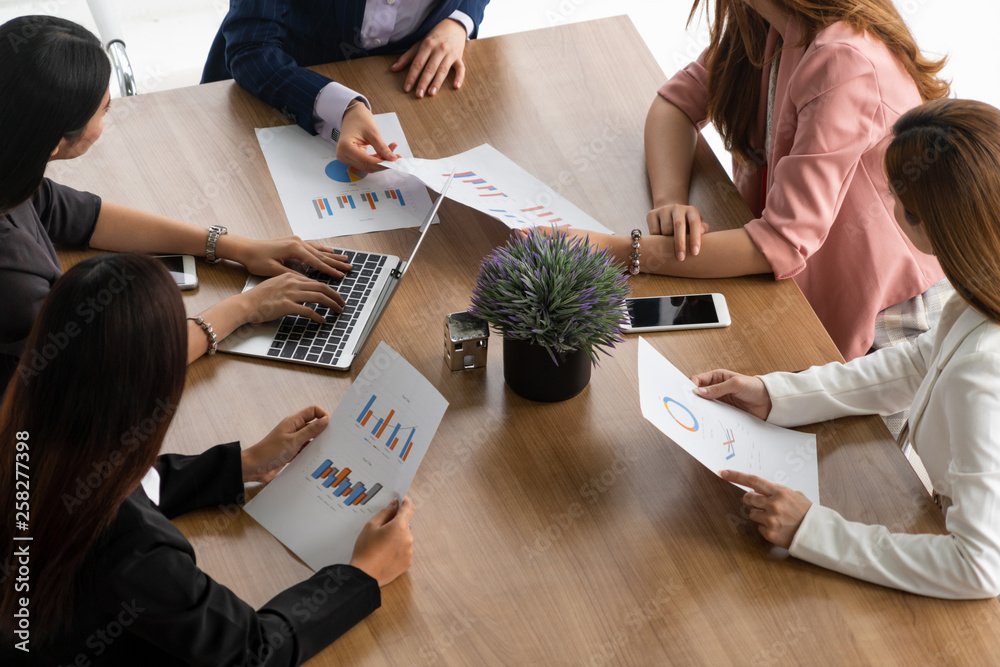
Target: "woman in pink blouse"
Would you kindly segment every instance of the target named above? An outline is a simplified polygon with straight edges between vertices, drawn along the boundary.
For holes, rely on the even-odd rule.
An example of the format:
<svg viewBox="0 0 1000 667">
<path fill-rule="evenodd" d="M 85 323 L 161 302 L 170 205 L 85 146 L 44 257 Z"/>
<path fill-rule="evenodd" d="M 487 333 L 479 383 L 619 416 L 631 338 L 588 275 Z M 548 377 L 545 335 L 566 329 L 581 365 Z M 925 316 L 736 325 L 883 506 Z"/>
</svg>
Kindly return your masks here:
<svg viewBox="0 0 1000 667">
<path fill-rule="evenodd" d="M 949 84 L 936 76 L 945 62 L 925 60 L 890 0 L 718 0 L 711 30 L 711 44 L 700 57 L 662 86 L 648 113 L 645 131 L 646 159 L 654 206 L 647 218 L 650 234 L 641 239 L 640 271 L 688 277 L 725 277 L 773 272 L 777 279 L 794 278 L 846 359 L 915 337 L 932 326 L 951 290 L 935 258 L 919 253 L 894 223 L 892 197 L 882 161 L 895 119 L 926 100 L 947 97 Z M 734 181 L 756 218 L 739 229 L 702 234 L 705 225 L 698 211 L 688 204 L 689 176 L 699 129 L 710 120 L 718 128 L 734 158 Z M 632 239 L 591 234 L 591 243 L 610 248 L 621 262 L 628 264 Z"/>
</svg>

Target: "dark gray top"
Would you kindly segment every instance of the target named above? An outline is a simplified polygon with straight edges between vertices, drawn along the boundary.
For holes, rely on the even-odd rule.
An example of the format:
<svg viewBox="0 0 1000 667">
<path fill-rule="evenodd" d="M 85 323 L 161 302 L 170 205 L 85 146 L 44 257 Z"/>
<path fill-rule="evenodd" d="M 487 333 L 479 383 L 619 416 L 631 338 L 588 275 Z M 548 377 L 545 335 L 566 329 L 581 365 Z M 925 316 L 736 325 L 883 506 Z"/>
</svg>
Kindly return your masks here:
<svg viewBox="0 0 1000 667">
<path fill-rule="evenodd" d="M 0 216 L 0 378 L 4 383 L 0 388 L 1 394 L 8 376 L 23 351 L 26 338 L 45 298 L 54 283 L 63 273 L 53 244 L 77 248 L 86 248 L 93 233 L 101 207 L 101 199 L 95 195 L 57 184 L 46 178 L 30 200 Z"/>
</svg>

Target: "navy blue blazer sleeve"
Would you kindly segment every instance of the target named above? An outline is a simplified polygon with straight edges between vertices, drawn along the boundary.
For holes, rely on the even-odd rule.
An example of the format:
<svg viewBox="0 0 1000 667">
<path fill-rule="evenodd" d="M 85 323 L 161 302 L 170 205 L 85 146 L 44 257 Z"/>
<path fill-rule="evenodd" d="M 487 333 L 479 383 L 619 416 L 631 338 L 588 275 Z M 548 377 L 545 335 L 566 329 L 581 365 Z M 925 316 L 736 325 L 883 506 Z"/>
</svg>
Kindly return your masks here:
<svg viewBox="0 0 1000 667">
<path fill-rule="evenodd" d="M 475 25 L 472 37 L 477 35 L 488 0 L 443 0 L 418 29 L 402 41 L 371 51 L 364 50 L 360 42 L 360 29 L 364 19 L 365 0 L 329 0 L 321 3 L 314 0 L 234 0 L 211 49 L 202 82 L 216 81 L 231 76 L 246 90 L 292 119 L 305 130 L 314 135 L 313 112 L 318 93 L 332 80 L 306 68 L 308 66 L 407 49 L 426 35 L 429 30 L 457 9 L 469 15 Z"/>
<path fill-rule="evenodd" d="M 225 38 L 225 63 L 236 82 L 249 92 L 289 117 L 311 134 L 315 134 L 312 118 L 316 97 L 330 79 L 299 65 L 291 55 L 290 41 L 297 36 L 290 35 L 289 14 L 295 10 L 292 0 L 243 0 L 234 3 L 222 26 L 222 32 Z"/>
<path fill-rule="evenodd" d="M 460 0 L 457 10 L 461 11 L 470 17 L 474 24 L 474 28 L 470 37 L 474 38 L 478 36 L 478 29 L 483 19 L 485 8 L 490 0 Z"/>
</svg>

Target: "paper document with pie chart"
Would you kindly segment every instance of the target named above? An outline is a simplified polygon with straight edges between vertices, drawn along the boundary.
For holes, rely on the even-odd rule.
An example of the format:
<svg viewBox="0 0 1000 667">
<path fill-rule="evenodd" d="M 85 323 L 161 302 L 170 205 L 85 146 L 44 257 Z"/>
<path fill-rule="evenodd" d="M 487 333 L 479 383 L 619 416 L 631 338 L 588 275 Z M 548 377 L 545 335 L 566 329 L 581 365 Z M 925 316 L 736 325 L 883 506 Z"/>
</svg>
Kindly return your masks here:
<svg viewBox="0 0 1000 667">
<path fill-rule="evenodd" d="M 675 443 L 716 474 L 721 470 L 730 469 L 752 474 L 802 492 L 813 502 L 819 503 L 818 464 L 815 436 L 772 425 L 725 403 L 703 399 L 693 393 L 694 384 L 645 340 L 640 337 L 638 364 L 641 409 L 644 417 Z"/>
<path fill-rule="evenodd" d="M 355 171 L 335 158 L 336 147 L 319 136 L 312 136 L 296 125 L 255 129 L 258 140 L 293 233 L 305 239 L 316 239 L 419 226 L 432 205 L 426 187 L 415 177 L 389 170 L 371 174 Z M 396 153 L 405 157 L 413 157 L 395 112 L 375 116 L 383 138 L 388 144 L 397 143 Z"/>
</svg>

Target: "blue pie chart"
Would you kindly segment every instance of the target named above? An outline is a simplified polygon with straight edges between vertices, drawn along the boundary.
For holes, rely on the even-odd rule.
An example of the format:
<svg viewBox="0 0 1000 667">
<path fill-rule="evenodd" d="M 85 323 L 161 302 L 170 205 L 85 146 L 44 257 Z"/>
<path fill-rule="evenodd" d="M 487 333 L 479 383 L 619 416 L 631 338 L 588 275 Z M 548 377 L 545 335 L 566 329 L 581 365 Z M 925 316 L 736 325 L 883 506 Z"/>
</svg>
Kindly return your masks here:
<svg viewBox="0 0 1000 667">
<path fill-rule="evenodd" d="M 332 160 L 325 168 L 326 175 L 331 179 L 338 182 L 347 183 L 357 182 L 364 178 L 366 174 L 362 172 L 358 172 L 350 168 L 344 163 L 338 160 Z"/>
</svg>

